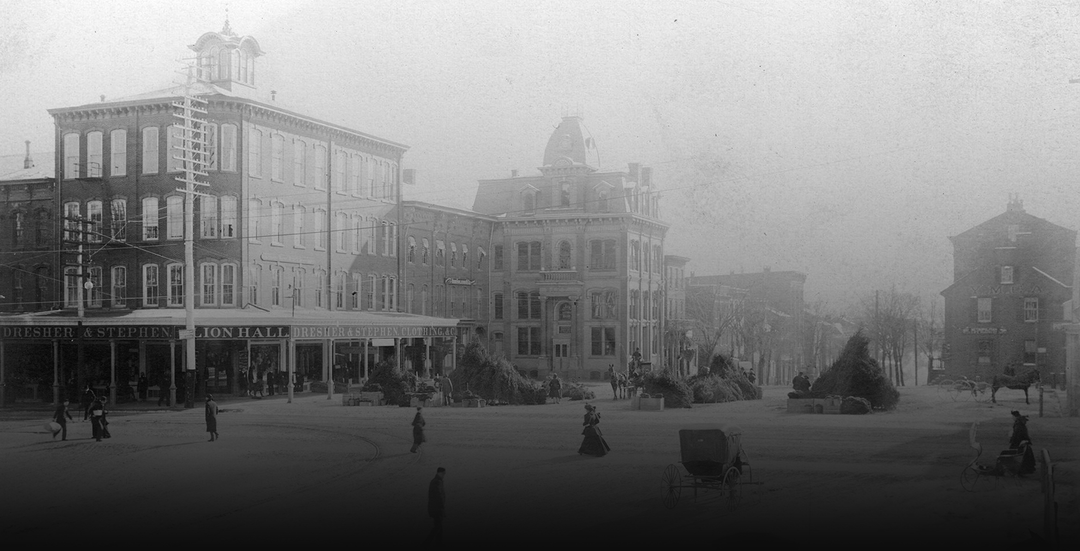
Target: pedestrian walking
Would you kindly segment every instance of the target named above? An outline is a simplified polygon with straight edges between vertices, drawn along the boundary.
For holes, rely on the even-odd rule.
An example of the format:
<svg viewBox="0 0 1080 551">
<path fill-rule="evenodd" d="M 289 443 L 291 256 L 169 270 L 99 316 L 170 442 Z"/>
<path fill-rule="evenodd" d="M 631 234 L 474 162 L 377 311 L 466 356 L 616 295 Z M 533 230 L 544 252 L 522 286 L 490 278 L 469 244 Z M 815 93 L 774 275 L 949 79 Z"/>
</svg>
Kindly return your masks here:
<svg viewBox="0 0 1080 551">
<path fill-rule="evenodd" d="M 83 392 L 82 393 L 80 401 L 80 409 L 84 411 L 88 409 L 93 402 L 97 399 L 95 392 L 93 391 L 90 383 L 87 383 Z"/>
<path fill-rule="evenodd" d="M 556 403 L 560 403 L 561 392 L 562 382 L 558 377 L 557 373 L 553 373 L 551 381 L 549 383 L 549 397 L 553 398 Z"/>
<path fill-rule="evenodd" d="M 54 413 L 53 420 L 60 428 L 59 430 L 54 430 L 52 434 L 54 440 L 57 434 L 62 433 L 62 440 L 66 440 L 67 431 L 66 424 L 66 420 L 73 420 L 73 419 L 68 409 L 69 401 L 65 399 L 56 409 Z"/>
<path fill-rule="evenodd" d="M 599 457 L 605 455 L 610 449 L 597 426 L 600 421 L 600 416 L 595 407 L 590 404 L 585 404 L 586 411 L 583 424 L 585 428 L 583 430 L 584 439 L 579 449 L 579 455 L 586 454 L 593 455 Z"/>
<path fill-rule="evenodd" d="M 261 399 L 263 396 L 263 386 L 261 378 L 256 372 L 252 372 L 251 397 Z"/>
<path fill-rule="evenodd" d="M 448 376 L 443 375 L 440 380 L 440 387 L 442 395 L 443 405 L 448 407 L 452 402 L 453 386 L 452 382 Z"/>
<path fill-rule="evenodd" d="M 609 364 L 608 376 L 610 384 L 612 388 L 613 392 L 613 399 L 619 399 L 620 395 L 620 383 L 618 374 L 616 374 L 613 364 Z"/>
<path fill-rule="evenodd" d="M 146 401 L 149 383 L 145 373 L 139 376 L 137 385 L 138 391 L 138 399 L 141 401 Z"/>
<path fill-rule="evenodd" d="M 218 411 L 218 407 L 211 394 L 206 395 L 205 413 L 206 431 L 211 434 L 209 441 L 212 442 L 219 438 L 217 430 L 217 423 L 216 418 Z"/>
<path fill-rule="evenodd" d="M 422 415 L 422 407 L 417 407 L 417 411 L 412 422 L 413 432 L 413 445 L 411 449 L 411 453 L 417 453 L 422 443 L 426 442 L 426 438 L 424 432 L 424 427 L 426 423 Z"/>
<path fill-rule="evenodd" d="M 439 466 L 435 476 L 429 484 L 428 497 L 428 513 L 433 521 L 433 526 L 424 542 L 425 546 L 433 542 L 440 545 L 443 543 L 442 536 L 442 524 L 445 517 L 445 493 L 443 480 L 446 472 L 445 468 Z"/>
<path fill-rule="evenodd" d="M 158 406 L 166 405 L 167 406 L 171 406 L 169 399 L 171 394 L 170 389 L 170 382 L 168 377 L 163 372 L 155 377 L 158 388 Z"/>
<path fill-rule="evenodd" d="M 90 419 L 92 426 L 92 435 L 95 440 L 100 442 L 105 435 L 106 417 L 105 405 L 104 403 L 105 399 L 102 397 L 93 401 L 84 413 L 84 420 Z"/>
</svg>

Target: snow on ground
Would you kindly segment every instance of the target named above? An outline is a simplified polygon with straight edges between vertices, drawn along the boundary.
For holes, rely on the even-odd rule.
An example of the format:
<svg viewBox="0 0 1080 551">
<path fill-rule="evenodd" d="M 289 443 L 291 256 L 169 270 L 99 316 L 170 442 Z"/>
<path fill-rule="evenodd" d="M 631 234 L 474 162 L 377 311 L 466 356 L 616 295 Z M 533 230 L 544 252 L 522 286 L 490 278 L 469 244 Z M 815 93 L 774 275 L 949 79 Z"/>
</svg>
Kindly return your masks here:
<svg viewBox="0 0 1080 551">
<path fill-rule="evenodd" d="M 787 388 L 767 387 L 762 401 L 702 405 L 660 412 L 631 411 L 627 400 L 612 400 L 609 386 L 595 385 L 602 430 L 613 451 L 602 459 L 578 455 L 583 402 L 473 409 L 425 407 L 428 441 L 419 454 L 410 454 L 412 407 L 342 407 L 340 396 L 299 394 L 290 405 L 282 396 L 262 400 L 232 399 L 220 403 L 219 442 L 207 442 L 201 406 L 190 410 L 155 410 L 131 404 L 114 408 L 110 427 L 113 437 L 100 443 L 91 440 L 89 422 L 70 422 L 68 442 L 53 441 L 43 427 L 49 410 L 0 412 L 0 531 L 2 541 L 42 542 L 60 533 L 75 536 L 100 528 L 119 531 L 147 542 L 194 536 L 197 543 L 273 541 L 302 544 L 342 535 L 360 541 L 418 544 L 427 533 L 426 490 L 437 466 L 447 468 L 447 542 L 505 545 L 581 542 L 617 544 L 790 543 L 808 540 L 842 542 L 864 537 L 875 543 L 955 542 L 992 548 L 1017 543 L 1043 532 L 1043 500 L 1038 479 L 987 479 L 971 493 L 960 488 L 959 473 L 974 455 L 967 442 L 970 425 L 979 421 L 985 462 L 1006 446 L 1013 408 L 1031 416 L 1029 429 L 1037 450 L 1048 449 L 1056 465 L 1060 531 L 1065 539 L 1080 536 L 1080 505 L 1077 498 L 1080 419 L 1061 417 L 1053 399 L 1044 405 L 1047 416 L 1039 419 L 1037 391 L 1028 405 L 1019 391 L 1000 390 L 998 405 L 948 393 L 935 387 L 902 387 L 900 406 L 894 411 L 863 416 L 788 414 L 785 407 Z M 678 429 L 730 425 L 738 425 L 756 484 L 743 484 L 737 505 L 712 490 L 695 497 L 687 487 L 674 509 L 663 507 L 661 476 L 668 464 L 680 467 Z"/>
</svg>

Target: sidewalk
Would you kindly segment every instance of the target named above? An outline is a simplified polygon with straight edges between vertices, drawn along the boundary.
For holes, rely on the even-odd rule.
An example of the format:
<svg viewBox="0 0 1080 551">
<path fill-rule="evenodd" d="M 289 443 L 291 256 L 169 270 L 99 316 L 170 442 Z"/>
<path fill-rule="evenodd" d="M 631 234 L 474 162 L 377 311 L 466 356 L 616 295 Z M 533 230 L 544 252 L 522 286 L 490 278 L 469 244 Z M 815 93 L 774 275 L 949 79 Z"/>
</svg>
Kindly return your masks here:
<svg viewBox="0 0 1080 551">
<path fill-rule="evenodd" d="M 17 401 L 6 405 L 0 409 L 0 420 L 16 420 L 22 418 L 28 418 L 49 417 L 54 411 L 56 406 L 50 402 L 40 401 Z M 173 411 L 179 411 L 190 409 L 185 407 L 183 402 L 173 406 L 159 405 L 156 398 L 149 398 L 144 401 L 125 402 L 119 403 L 108 408 L 111 413 Z M 248 396 L 224 395 L 215 395 L 214 399 L 220 406 L 229 405 L 235 405 L 241 403 L 275 401 L 287 401 L 288 397 L 287 392 L 261 398 L 253 398 Z M 69 405 L 69 410 L 73 417 L 81 414 L 79 403 L 73 400 Z M 294 394 L 294 398 L 317 396 L 311 392 L 299 392 Z M 192 408 L 201 408 L 205 397 L 197 399 Z"/>
</svg>

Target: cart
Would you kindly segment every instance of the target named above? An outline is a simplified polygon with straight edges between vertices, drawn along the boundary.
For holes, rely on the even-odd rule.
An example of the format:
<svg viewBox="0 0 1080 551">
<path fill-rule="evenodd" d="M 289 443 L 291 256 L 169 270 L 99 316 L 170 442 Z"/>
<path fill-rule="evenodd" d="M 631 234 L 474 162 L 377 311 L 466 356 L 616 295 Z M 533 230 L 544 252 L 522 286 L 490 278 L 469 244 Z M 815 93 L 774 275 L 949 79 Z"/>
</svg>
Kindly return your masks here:
<svg viewBox="0 0 1080 551">
<path fill-rule="evenodd" d="M 675 464 L 667 465 L 662 476 L 662 501 L 669 510 L 677 505 L 683 488 L 693 488 L 696 501 L 699 488 L 706 490 L 717 490 L 725 500 L 728 508 L 733 509 L 737 508 L 742 496 L 741 486 L 754 483 L 752 479 L 752 470 L 741 444 L 741 430 L 731 426 L 720 429 L 684 429 L 679 431 L 682 469 Z"/>
<path fill-rule="evenodd" d="M 978 422 L 972 424 L 969 433 L 969 444 L 975 451 L 975 456 L 963 470 L 961 474 L 961 486 L 968 491 L 973 491 L 977 482 L 983 477 L 994 477 L 998 478 L 1009 476 L 1016 478 L 1020 477 L 1020 471 L 1024 455 L 1031 443 L 1026 440 L 1020 443 L 1019 449 L 1002 451 L 996 458 L 995 464 L 991 465 L 980 463 L 979 460 L 983 450 L 981 443 L 977 442 Z"/>
</svg>

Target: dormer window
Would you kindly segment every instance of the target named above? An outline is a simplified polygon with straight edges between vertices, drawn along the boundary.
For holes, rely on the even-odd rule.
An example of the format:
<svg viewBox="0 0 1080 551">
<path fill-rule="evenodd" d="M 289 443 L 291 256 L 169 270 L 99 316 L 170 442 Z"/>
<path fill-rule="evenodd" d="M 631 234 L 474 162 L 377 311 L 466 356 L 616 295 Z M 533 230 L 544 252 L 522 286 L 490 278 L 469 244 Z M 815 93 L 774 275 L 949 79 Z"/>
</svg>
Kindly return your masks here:
<svg viewBox="0 0 1080 551">
<path fill-rule="evenodd" d="M 1014 284 L 1014 277 L 1013 266 L 1001 266 L 1000 271 L 1000 284 Z"/>
<path fill-rule="evenodd" d="M 523 214 L 534 214 L 536 209 L 536 190 L 530 186 L 530 187 L 522 192 L 522 208 Z"/>
<path fill-rule="evenodd" d="M 570 182 L 563 181 L 560 185 L 560 205 L 563 207 L 570 207 L 571 201 Z"/>
</svg>

